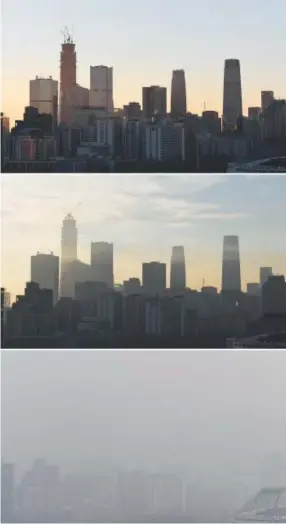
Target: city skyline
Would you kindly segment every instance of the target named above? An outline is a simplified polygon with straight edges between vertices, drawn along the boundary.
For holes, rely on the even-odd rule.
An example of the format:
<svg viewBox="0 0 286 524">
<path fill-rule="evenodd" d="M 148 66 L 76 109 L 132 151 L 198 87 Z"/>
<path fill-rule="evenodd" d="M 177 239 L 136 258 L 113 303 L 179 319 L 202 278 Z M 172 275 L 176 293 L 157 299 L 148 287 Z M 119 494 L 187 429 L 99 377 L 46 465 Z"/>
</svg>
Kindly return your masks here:
<svg viewBox="0 0 286 524">
<path fill-rule="evenodd" d="M 73 6 L 62 0 L 60 12 L 53 0 L 44 14 L 45 20 L 44 25 L 42 7 L 30 0 L 16 7 L 14 2 L 3 1 L 2 10 L 3 44 L 2 78 L 2 93 L 3 109 L 12 122 L 22 117 L 23 109 L 29 102 L 29 81 L 37 75 L 47 77 L 51 74 L 55 80 L 59 80 L 59 63 L 61 38 L 60 29 L 67 25 L 72 31 L 76 45 L 78 64 L 78 83 L 88 88 L 90 66 L 104 64 L 114 68 L 114 95 L 115 107 L 121 107 L 131 101 L 142 102 L 142 87 L 155 84 L 167 87 L 168 109 L 170 104 L 172 70 L 183 68 L 186 76 L 188 111 L 200 114 L 204 108 L 217 111 L 222 115 L 224 61 L 228 58 L 240 59 L 242 82 L 243 114 L 247 114 L 247 107 L 260 105 L 260 91 L 273 90 L 276 98 L 284 98 L 285 79 L 281 65 L 283 61 L 283 12 L 286 6 L 282 0 L 276 0 L 276 10 L 266 2 L 254 0 L 255 26 L 252 22 L 252 17 L 244 17 L 250 5 L 245 1 L 241 3 L 238 12 L 223 2 L 189 2 L 182 0 L 174 6 L 164 0 L 163 11 L 161 5 L 152 6 L 152 21 L 149 15 L 148 2 L 144 4 L 144 10 L 135 6 L 129 0 L 125 0 L 123 7 L 112 1 L 106 6 L 91 3 L 85 12 L 80 6 Z M 98 23 L 96 38 L 92 38 L 95 50 L 89 38 L 89 29 L 93 28 L 93 13 Z M 160 29 L 161 44 L 154 49 L 150 44 L 158 34 L 158 25 Z M 207 41 L 201 32 L 202 23 L 193 23 L 190 28 L 190 21 L 197 20 L 202 22 L 208 37 Z M 26 24 L 33 18 L 33 32 L 26 31 Z M 148 27 L 148 42 L 145 37 L 146 23 Z M 233 19 L 235 15 L 236 32 L 233 31 Z M 269 38 L 262 37 L 266 31 Z M 170 40 L 170 31 L 175 33 Z M 210 75 L 212 87 L 209 91 Z M 162 25 L 162 12 L 165 16 Z M 176 46 L 171 45 L 175 38 Z M 25 29 L 23 46 L 23 28 Z M 243 32 L 243 43 L 240 37 Z M 184 17 L 180 17 L 183 9 Z M 112 11 L 112 24 L 110 15 Z"/>
<path fill-rule="evenodd" d="M 78 232 L 78 259 L 89 264 L 91 242 L 105 241 L 114 243 L 114 263 L 115 283 L 121 283 L 130 277 L 142 277 L 142 262 L 159 261 L 167 264 L 167 285 L 169 285 L 171 254 L 172 246 L 184 245 L 186 265 L 186 285 L 193 289 L 200 289 L 203 285 L 211 285 L 221 288 L 221 270 L 224 235 L 235 235 L 239 236 L 242 286 L 245 291 L 247 282 L 259 282 L 259 267 L 272 266 L 274 273 L 286 274 L 286 254 L 281 238 L 285 237 L 283 195 L 286 188 L 286 178 L 277 176 L 239 175 L 206 176 L 202 175 L 151 176 L 105 175 L 94 176 L 36 175 L 29 177 L 30 185 L 27 185 L 27 176 L 3 176 L 2 234 L 3 244 L 2 269 L 2 281 L 5 288 L 14 296 L 22 293 L 26 281 L 30 281 L 30 257 L 38 252 L 46 253 L 52 251 L 60 257 L 61 228 L 64 217 L 69 211 L 75 216 Z"/>
</svg>

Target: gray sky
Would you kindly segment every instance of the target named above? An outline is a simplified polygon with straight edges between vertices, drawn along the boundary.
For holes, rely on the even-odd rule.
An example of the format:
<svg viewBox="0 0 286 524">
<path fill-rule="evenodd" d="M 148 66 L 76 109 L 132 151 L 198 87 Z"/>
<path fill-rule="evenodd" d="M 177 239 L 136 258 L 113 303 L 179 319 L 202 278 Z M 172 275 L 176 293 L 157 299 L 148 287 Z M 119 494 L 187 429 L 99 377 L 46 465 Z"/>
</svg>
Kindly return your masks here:
<svg viewBox="0 0 286 524">
<path fill-rule="evenodd" d="M 197 475 L 227 475 L 233 479 L 242 478 L 248 481 L 252 477 L 257 479 L 269 453 L 278 453 L 286 461 L 286 412 L 285 408 L 286 388 L 285 374 L 286 352 L 174 351 L 170 352 L 106 351 L 7 351 L 2 351 L 2 456 L 25 468 L 36 458 L 43 457 L 67 470 L 73 470 L 84 464 L 105 461 L 126 467 L 178 467 Z"/>
</svg>

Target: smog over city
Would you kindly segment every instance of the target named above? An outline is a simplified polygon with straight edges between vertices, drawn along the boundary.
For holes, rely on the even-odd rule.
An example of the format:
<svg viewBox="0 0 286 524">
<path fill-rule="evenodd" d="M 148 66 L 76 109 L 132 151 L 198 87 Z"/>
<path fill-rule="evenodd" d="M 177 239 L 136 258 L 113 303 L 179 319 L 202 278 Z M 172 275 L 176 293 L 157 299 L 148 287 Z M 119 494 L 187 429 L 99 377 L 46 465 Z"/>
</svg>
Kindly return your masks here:
<svg viewBox="0 0 286 524">
<path fill-rule="evenodd" d="M 284 407 L 286 394 L 285 379 L 286 352 L 274 351 L 269 352 L 189 351 L 24 351 L 5 351 L 2 355 L 2 458 L 14 467 L 14 521 L 28 522 L 194 522 L 231 521 L 235 512 L 262 488 L 286 485 L 286 420 Z"/>
</svg>

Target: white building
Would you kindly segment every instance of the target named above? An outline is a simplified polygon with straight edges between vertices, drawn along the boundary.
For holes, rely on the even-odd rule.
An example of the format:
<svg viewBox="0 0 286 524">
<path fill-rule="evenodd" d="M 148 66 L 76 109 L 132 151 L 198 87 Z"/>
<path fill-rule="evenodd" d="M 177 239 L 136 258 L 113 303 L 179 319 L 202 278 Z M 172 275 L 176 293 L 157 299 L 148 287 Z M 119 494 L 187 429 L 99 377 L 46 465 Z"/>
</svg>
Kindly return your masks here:
<svg viewBox="0 0 286 524">
<path fill-rule="evenodd" d="M 113 105 L 113 68 L 105 66 L 90 66 L 90 82 L 89 105 L 91 107 L 101 107 L 105 109 L 107 115 L 113 113 L 114 106 Z"/>
<path fill-rule="evenodd" d="M 174 158 L 184 161 L 185 157 L 185 131 L 183 123 L 176 123 L 166 120 L 161 122 L 149 124 L 146 124 L 145 133 L 146 138 L 145 143 L 146 144 L 145 155 L 147 160 L 164 161 Z"/>
<path fill-rule="evenodd" d="M 53 116 L 54 126 L 57 122 L 58 112 L 58 82 L 51 77 L 45 78 L 36 77 L 34 80 L 30 80 L 30 97 L 29 102 L 30 106 L 34 107 L 38 109 L 39 113 L 44 114 L 50 114 Z"/>
</svg>

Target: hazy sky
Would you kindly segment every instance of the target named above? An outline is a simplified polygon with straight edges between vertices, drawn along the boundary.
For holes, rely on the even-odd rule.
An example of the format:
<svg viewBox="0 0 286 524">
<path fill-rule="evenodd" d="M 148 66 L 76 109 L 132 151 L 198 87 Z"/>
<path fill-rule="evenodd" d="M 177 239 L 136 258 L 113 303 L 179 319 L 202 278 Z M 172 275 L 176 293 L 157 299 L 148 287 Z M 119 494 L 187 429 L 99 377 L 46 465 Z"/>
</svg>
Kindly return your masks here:
<svg viewBox="0 0 286 524">
<path fill-rule="evenodd" d="M 89 88 L 89 66 L 102 64 L 114 67 L 114 94 L 115 108 L 131 101 L 141 101 L 142 85 L 159 84 L 168 87 L 168 102 L 170 98 L 171 73 L 173 69 L 184 68 L 186 73 L 188 102 L 188 110 L 197 113 L 202 111 L 205 103 L 207 108 L 221 112 L 224 59 L 237 57 L 241 62 L 244 112 L 251 105 L 260 105 L 260 90 L 274 90 L 276 97 L 286 98 L 285 39 L 286 0 L 241 0 L 233 2 L 226 0 L 105 0 L 85 0 L 81 2 L 66 0 L 51 0 L 44 2 L 33 0 L 2 0 L 2 47 L 3 109 L 11 119 L 22 118 L 23 108 L 29 101 L 29 80 L 37 76 L 50 76 L 59 79 L 60 46 L 62 41 L 60 30 L 67 26 L 72 29 L 76 43 L 78 66 L 78 83 Z"/>
<path fill-rule="evenodd" d="M 200 289 L 205 278 L 205 285 L 214 285 L 220 288 L 221 280 L 222 247 L 224 235 L 239 235 L 243 287 L 249 282 L 259 282 L 259 266 L 272 266 L 275 272 L 286 274 L 285 209 L 286 176 L 231 175 L 104 175 L 2 175 L 2 283 L 13 295 L 23 293 L 25 282 L 30 280 L 30 257 L 38 251 L 60 253 L 61 226 L 65 214 L 72 212 L 78 223 L 78 256 L 83 262 L 90 263 L 90 241 L 105 241 L 114 242 L 115 283 L 119 283 L 130 277 L 141 277 L 142 262 L 159 261 L 167 263 L 168 280 L 172 245 L 184 245 L 187 269 L 187 283 L 189 287 Z"/>
<path fill-rule="evenodd" d="M 93 461 L 106 461 L 129 468 L 179 467 L 197 476 L 209 474 L 210 478 L 215 474 L 228 477 L 234 481 L 244 479 L 246 484 L 260 475 L 271 454 L 278 454 L 285 462 L 286 420 L 285 404 L 286 390 L 285 374 L 286 352 L 175 351 L 169 352 L 107 351 L 2 351 L 2 444 L 2 457 L 27 468 L 35 458 L 45 458 L 51 462 L 72 470 L 81 465 L 92 467 Z"/>
</svg>

